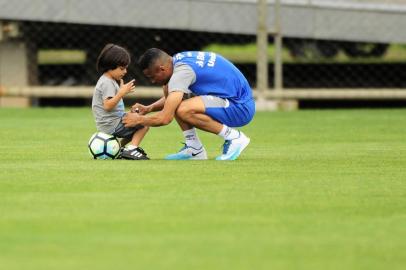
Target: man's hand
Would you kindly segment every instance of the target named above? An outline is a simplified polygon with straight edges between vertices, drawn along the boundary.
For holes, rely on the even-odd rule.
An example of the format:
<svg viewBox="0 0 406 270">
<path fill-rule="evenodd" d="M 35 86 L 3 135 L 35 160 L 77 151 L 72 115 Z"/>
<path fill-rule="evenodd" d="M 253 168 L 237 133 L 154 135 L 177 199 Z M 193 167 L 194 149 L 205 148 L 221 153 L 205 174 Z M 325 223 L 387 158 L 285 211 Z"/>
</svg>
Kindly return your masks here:
<svg viewBox="0 0 406 270">
<path fill-rule="evenodd" d="M 151 112 L 152 108 L 151 106 L 146 106 L 142 104 L 138 103 L 134 104 L 131 108 L 131 112 L 134 113 L 139 113 L 140 115 L 144 115 L 150 112 Z"/>
<path fill-rule="evenodd" d="M 135 126 L 140 124 L 142 119 L 142 115 L 141 117 L 138 113 L 127 113 L 123 118 L 123 120 L 122 121 L 126 128 L 127 127 L 135 127 Z"/>
<path fill-rule="evenodd" d="M 133 127 L 137 125 L 150 126 L 159 126 L 168 125 L 173 119 L 175 115 L 175 112 L 179 105 L 182 101 L 183 96 L 183 92 L 180 91 L 170 92 L 167 99 L 161 98 L 159 103 L 164 103 L 163 109 L 155 114 L 145 115 L 146 116 L 134 112 L 126 114 L 122 121 L 125 127 Z"/>
</svg>

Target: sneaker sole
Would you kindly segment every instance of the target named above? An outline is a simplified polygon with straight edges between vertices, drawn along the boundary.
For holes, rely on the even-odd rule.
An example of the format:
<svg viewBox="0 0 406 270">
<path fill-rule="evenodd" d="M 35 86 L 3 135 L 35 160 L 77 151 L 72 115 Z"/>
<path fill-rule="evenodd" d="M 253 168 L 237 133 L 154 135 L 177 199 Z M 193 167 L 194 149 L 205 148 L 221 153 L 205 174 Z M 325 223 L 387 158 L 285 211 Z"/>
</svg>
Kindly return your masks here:
<svg viewBox="0 0 406 270">
<path fill-rule="evenodd" d="M 207 160 L 208 159 L 207 156 L 203 157 L 196 157 L 198 156 L 190 158 L 190 160 Z"/>
<path fill-rule="evenodd" d="M 195 156 L 189 157 L 191 156 L 184 156 L 180 157 L 165 157 L 165 160 L 206 160 L 208 159 L 207 156 L 203 157 Z"/>
<path fill-rule="evenodd" d="M 121 159 L 128 160 L 151 160 L 147 157 L 141 158 L 135 158 L 132 156 L 127 156 L 123 155 L 122 154 Z"/>
</svg>

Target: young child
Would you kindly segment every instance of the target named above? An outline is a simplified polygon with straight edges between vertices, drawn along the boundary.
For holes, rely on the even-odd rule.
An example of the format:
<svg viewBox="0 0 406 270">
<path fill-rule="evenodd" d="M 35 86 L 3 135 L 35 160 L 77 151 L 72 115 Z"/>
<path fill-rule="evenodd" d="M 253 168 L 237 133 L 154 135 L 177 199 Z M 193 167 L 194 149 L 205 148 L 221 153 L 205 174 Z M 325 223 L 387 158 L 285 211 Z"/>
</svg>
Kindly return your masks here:
<svg viewBox="0 0 406 270">
<path fill-rule="evenodd" d="M 123 99 L 125 95 L 135 90 L 134 79 L 127 83 L 123 83 L 123 78 L 127 72 L 127 68 L 131 61 L 130 53 L 125 49 L 115 44 L 107 44 L 102 50 L 98 57 L 96 66 L 98 72 L 102 74 L 97 83 L 94 92 L 92 102 L 92 109 L 98 131 L 113 135 L 121 139 L 122 150 L 121 151 L 121 158 L 135 160 L 145 160 L 149 159 L 143 149 L 139 147 L 142 140 L 148 131 L 148 127 L 138 125 L 127 129 L 122 122 L 122 117 L 126 114 Z"/>
</svg>

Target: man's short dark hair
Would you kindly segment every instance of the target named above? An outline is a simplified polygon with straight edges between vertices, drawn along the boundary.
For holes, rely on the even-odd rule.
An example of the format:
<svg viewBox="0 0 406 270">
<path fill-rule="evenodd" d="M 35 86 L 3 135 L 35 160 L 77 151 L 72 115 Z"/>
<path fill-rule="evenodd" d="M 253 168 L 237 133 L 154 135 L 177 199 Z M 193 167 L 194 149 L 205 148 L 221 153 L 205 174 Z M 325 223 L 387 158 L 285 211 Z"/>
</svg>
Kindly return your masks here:
<svg viewBox="0 0 406 270">
<path fill-rule="evenodd" d="M 158 59 L 167 54 L 163 51 L 157 48 L 151 48 L 146 51 L 145 51 L 143 55 L 141 55 L 138 61 L 138 65 L 142 71 L 148 68 Z"/>
<path fill-rule="evenodd" d="M 107 44 L 102 50 L 97 59 L 96 68 L 98 72 L 103 73 L 109 70 L 111 70 L 115 69 L 120 66 L 127 67 L 131 62 L 131 57 L 129 52 L 124 48 L 120 46 L 113 44 Z"/>
</svg>

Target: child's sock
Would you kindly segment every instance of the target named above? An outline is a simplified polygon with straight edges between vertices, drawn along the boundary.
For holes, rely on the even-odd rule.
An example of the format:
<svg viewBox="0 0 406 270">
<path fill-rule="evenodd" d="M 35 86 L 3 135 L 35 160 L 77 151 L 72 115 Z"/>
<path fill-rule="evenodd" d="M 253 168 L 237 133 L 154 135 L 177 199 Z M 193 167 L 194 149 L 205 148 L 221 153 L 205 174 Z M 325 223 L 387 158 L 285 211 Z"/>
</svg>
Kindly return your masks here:
<svg viewBox="0 0 406 270">
<path fill-rule="evenodd" d="M 138 147 L 137 145 L 128 144 L 128 146 L 127 144 L 125 148 L 129 150 L 132 150 Z"/>
</svg>

